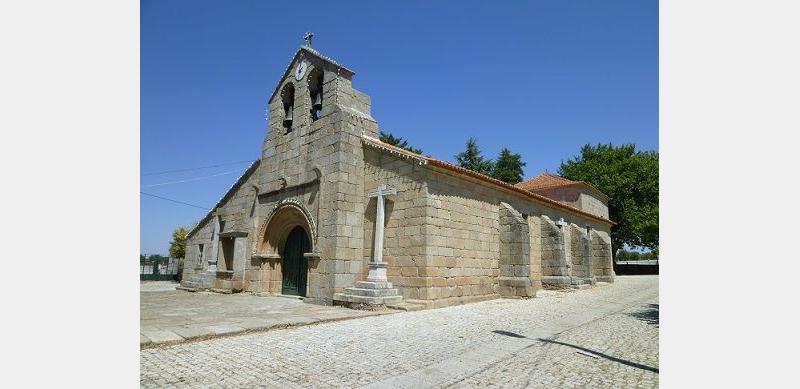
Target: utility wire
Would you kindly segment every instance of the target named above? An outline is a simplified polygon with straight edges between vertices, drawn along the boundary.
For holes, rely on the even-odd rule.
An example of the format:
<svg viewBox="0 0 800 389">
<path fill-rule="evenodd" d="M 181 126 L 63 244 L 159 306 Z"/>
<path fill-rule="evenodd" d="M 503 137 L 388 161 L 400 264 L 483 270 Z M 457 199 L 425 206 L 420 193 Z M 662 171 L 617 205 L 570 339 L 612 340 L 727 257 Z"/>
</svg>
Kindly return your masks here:
<svg viewBox="0 0 800 389">
<path fill-rule="evenodd" d="M 176 200 L 163 197 L 148 193 L 142 192 L 140 191 L 141 194 L 153 197 L 172 202 L 189 206 L 202 209 L 205 210 L 209 210 L 210 208 L 205 207 L 192 204 Z"/>
<path fill-rule="evenodd" d="M 148 173 L 140 174 L 143 176 L 155 175 L 172 173 L 189 171 L 198 170 L 217 167 L 227 166 L 244 163 L 248 162 L 252 163 L 254 160 L 247 160 L 243 161 L 233 162 L 228 163 L 213 165 L 199 167 L 191 168 L 179 169 Z"/>
<path fill-rule="evenodd" d="M 240 172 L 240 170 L 235 170 L 233 171 L 219 173 L 207 176 L 200 177 L 182 180 L 167 182 L 158 183 L 154 184 L 144 185 L 141 187 L 152 187 L 172 184 L 179 183 L 189 182 L 194 181 L 206 179 L 229 174 Z"/>
</svg>

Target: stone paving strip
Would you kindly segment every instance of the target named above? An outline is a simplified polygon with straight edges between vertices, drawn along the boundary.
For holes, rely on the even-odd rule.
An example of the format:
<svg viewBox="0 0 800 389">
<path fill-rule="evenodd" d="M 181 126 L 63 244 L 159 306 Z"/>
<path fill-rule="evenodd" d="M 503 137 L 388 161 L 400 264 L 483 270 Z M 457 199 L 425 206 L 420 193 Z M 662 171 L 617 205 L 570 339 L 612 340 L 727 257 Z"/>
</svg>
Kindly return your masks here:
<svg viewBox="0 0 800 389">
<path fill-rule="evenodd" d="M 263 297 L 247 294 L 239 294 L 229 295 L 206 292 L 193 293 L 180 290 L 170 290 L 148 291 L 143 286 L 140 295 L 140 347 L 144 348 L 246 333 L 300 326 L 332 321 L 391 313 L 396 311 L 360 311 L 340 307 L 324 306 L 305 303 L 295 298 L 269 296 Z"/>
<path fill-rule="evenodd" d="M 140 281 L 140 292 L 158 292 L 171 291 L 176 289 L 180 284 L 175 281 Z"/>
<path fill-rule="evenodd" d="M 281 330 L 145 349 L 140 352 L 140 382 L 143 387 L 362 387 L 390 387 L 505 386 L 615 386 L 647 387 L 657 383 L 657 329 L 634 315 L 630 309 L 655 300 L 658 295 L 658 276 L 620 277 L 615 284 L 601 284 L 592 288 L 569 292 L 542 291 L 533 299 L 502 299 L 437 309 L 382 315 Z M 628 319 L 649 327 L 643 332 Z M 620 382 L 611 375 L 628 372 Z M 596 358 L 576 353 L 588 349 Z"/>
</svg>

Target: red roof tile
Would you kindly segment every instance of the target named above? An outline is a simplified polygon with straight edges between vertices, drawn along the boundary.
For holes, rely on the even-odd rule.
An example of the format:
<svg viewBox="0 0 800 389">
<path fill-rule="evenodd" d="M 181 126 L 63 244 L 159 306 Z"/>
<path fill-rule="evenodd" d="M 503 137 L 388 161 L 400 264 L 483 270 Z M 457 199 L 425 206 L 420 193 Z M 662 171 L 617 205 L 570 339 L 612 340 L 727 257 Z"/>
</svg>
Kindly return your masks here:
<svg viewBox="0 0 800 389">
<path fill-rule="evenodd" d="M 527 190 L 564 186 L 576 184 L 580 182 L 570 180 L 563 177 L 547 173 L 544 173 L 530 180 L 514 184 L 518 187 Z"/>
<path fill-rule="evenodd" d="M 421 163 L 428 164 L 449 170 L 464 176 L 469 176 L 497 186 L 499 186 L 542 202 L 597 220 L 614 225 L 613 221 L 562 203 L 554 200 L 547 197 L 519 187 L 467 169 L 430 157 L 414 153 L 409 151 L 383 142 L 375 138 L 364 135 L 362 139 L 368 143 L 379 148 L 399 154 L 403 154 L 407 157 L 420 161 Z M 555 176 L 564 180 L 576 183 L 584 183 L 567 180 L 561 177 Z"/>
<path fill-rule="evenodd" d="M 530 180 L 518 183 L 515 186 L 522 189 L 535 192 L 542 190 L 568 186 L 578 185 L 586 187 L 600 195 L 606 200 L 609 200 L 608 196 L 588 182 L 584 181 L 573 181 L 560 176 L 548 173 L 544 173 Z"/>
</svg>

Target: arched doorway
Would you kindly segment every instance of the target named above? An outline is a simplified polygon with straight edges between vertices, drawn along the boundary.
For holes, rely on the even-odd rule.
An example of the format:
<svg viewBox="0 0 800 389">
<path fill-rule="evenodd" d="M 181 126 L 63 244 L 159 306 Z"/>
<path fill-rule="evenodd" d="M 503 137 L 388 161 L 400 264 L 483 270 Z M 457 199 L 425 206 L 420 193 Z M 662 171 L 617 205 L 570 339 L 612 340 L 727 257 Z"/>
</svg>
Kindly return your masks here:
<svg viewBox="0 0 800 389">
<path fill-rule="evenodd" d="M 309 239 L 305 230 L 302 226 L 297 226 L 292 229 L 287 238 L 283 249 L 282 262 L 282 294 L 289 295 L 306 296 L 307 286 L 308 263 L 303 254 L 309 251 Z"/>
</svg>

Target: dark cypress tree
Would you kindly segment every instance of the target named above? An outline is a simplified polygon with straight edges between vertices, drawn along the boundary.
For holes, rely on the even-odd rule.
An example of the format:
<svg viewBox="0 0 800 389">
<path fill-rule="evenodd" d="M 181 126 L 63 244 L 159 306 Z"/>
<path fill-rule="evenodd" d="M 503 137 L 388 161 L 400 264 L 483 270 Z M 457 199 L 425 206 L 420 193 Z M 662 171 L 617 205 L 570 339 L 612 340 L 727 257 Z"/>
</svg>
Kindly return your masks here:
<svg viewBox="0 0 800 389">
<path fill-rule="evenodd" d="M 470 137 L 467 142 L 465 151 L 460 153 L 455 156 L 458 166 L 483 174 L 490 175 L 493 169 L 493 162 L 489 159 L 485 159 L 481 154 L 481 152 L 474 137 Z"/>
<path fill-rule="evenodd" d="M 494 164 L 491 176 L 496 179 L 512 184 L 515 184 L 522 181 L 524 173 L 522 168 L 527 164 L 521 160 L 521 155 L 517 153 L 512 153 L 508 148 L 503 148 L 500 153 Z"/>
</svg>

